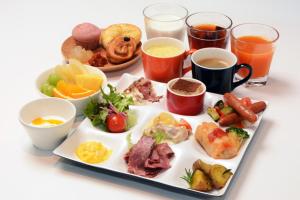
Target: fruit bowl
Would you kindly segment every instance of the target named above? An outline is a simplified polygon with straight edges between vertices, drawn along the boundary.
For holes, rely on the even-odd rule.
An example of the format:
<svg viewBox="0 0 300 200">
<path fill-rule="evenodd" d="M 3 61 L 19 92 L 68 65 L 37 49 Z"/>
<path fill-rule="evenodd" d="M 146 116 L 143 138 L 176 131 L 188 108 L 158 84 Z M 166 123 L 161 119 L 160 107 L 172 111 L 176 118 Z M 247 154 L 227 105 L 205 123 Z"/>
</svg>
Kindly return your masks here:
<svg viewBox="0 0 300 200">
<path fill-rule="evenodd" d="M 92 99 L 98 98 L 100 93 L 100 90 L 99 90 L 94 93 L 90 95 L 79 98 L 74 99 L 76 98 L 71 99 L 67 98 L 66 99 L 72 103 L 73 103 L 76 108 L 76 116 L 82 115 L 83 113 L 83 111 L 88 102 Z M 41 86 L 47 81 L 50 74 L 54 73 L 55 69 L 55 67 L 52 68 L 47 70 L 40 74 L 36 80 L 36 87 L 39 93 L 42 97 L 50 97 L 45 94 L 41 92 Z M 107 78 L 104 73 L 100 70 L 94 67 L 88 65 L 84 65 L 88 72 L 92 74 L 95 74 L 101 77 L 102 78 L 102 82 L 101 87 L 103 89 L 106 87 L 107 83 Z"/>
</svg>

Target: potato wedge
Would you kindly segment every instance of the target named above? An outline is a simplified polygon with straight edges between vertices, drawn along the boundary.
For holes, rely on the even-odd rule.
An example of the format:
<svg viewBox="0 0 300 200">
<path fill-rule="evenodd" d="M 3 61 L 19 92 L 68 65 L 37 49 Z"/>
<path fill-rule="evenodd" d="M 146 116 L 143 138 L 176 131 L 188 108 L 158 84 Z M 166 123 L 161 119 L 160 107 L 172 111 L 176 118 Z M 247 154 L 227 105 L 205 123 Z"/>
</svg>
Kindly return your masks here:
<svg viewBox="0 0 300 200">
<path fill-rule="evenodd" d="M 228 180 L 232 175 L 233 173 L 229 170 L 223 166 L 222 165 L 214 164 L 216 165 L 212 165 L 210 170 L 209 177 L 211 178 L 214 188 L 219 189 L 223 188 L 226 184 Z"/>
<path fill-rule="evenodd" d="M 195 170 L 192 176 L 191 183 L 190 182 L 191 189 L 192 189 L 200 191 L 205 191 L 203 192 L 211 191 L 212 189 L 212 185 L 211 181 L 208 176 L 204 175 L 206 174 L 200 170 Z"/>
<path fill-rule="evenodd" d="M 209 175 L 211 167 L 213 166 L 211 165 L 206 163 L 199 159 L 197 160 L 193 163 L 193 171 L 197 170 L 197 169 L 202 171 L 206 174 Z"/>
</svg>

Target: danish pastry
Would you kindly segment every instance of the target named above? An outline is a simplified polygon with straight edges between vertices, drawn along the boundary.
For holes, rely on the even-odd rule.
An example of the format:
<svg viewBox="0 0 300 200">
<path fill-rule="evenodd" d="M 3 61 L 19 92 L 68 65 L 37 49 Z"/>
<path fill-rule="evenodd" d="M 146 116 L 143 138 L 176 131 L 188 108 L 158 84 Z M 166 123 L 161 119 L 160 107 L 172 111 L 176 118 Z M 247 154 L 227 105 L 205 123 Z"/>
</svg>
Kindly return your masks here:
<svg viewBox="0 0 300 200">
<path fill-rule="evenodd" d="M 114 39 L 119 36 L 128 37 L 133 38 L 137 44 L 140 42 L 141 38 L 141 30 L 136 26 L 135 25 L 122 23 L 123 24 L 115 24 L 110 26 L 103 31 L 102 32 L 100 37 L 100 41 L 104 48 L 107 49 L 109 43 Z"/>
<path fill-rule="evenodd" d="M 134 38 L 125 36 L 119 36 L 115 38 L 108 44 L 106 51 L 107 49 L 107 58 L 109 61 L 110 62 L 114 64 L 118 64 L 123 63 L 131 59 L 135 54 L 137 44 Z"/>
</svg>

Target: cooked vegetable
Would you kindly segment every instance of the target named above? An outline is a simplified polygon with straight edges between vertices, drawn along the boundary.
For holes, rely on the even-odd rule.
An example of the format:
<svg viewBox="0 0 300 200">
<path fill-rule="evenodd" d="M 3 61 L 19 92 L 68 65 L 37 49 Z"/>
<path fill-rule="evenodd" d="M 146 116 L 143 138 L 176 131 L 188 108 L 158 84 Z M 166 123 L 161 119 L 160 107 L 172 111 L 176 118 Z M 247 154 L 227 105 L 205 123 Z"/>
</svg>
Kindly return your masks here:
<svg viewBox="0 0 300 200">
<path fill-rule="evenodd" d="M 209 174 L 210 170 L 212 166 L 212 165 L 206 163 L 199 159 L 197 160 L 193 163 L 193 171 L 198 170 L 202 170 L 204 173 Z"/>
<path fill-rule="evenodd" d="M 223 107 L 220 111 L 223 115 L 226 115 L 234 112 L 234 109 L 233 108 L 229 106 L 227 106 Z"/>
<path fill-rule="evenodd" d="M 209 175 L 212 181 L 214 188 L 219 189 L 223 188 L 227 182 L 230 177 L 231 177 L 233 173 L 228 169 L 221 165 L 215 164 L 216 165 L 212 165 Z"/>
<path fill-rule="evenodd" d="M 217 164 L 213 164 L 215 165 L 208 164 L 199 159 L 193 163 L 193 172 L 190 170 L 185 169 L 185 176 L 181 177 L 182 179 L 186 180 L 188 184 L 189 184 L 191 189 L 202 191 L 209 191 L 213 189 L 220 189 L 224 187 L 229 179 L 232 175 L 233 174 L 230 169 L 225 168 L 224 166 Z"/>
<path fill-rule="evenodd" d="M 219 107 L 217 108 L 222 109 L 224 107 L 224 103 L 223 100 L 220 100 L 217 102 L 216 103 L 214 106 L 215 107 Z"/>
<path fill-rule="evenodd" d="M 194 171 L 192 176 L 191 183 L 190 185 L 191 189 L 202 191 L 211 191 L 212 189 L 212 185 L 211 181 L 207 175 L 203 172 L 201 170 L 198 170 Z"/>
<path fill-rule="evenodd" d="M 218 121 L 220 118 L 220 116 L 215 108 L 209 107 L 208 107 L 207 111 L 208 115 L 215 121 Z"/>
<path fill-rule="evenodd" d="M 245 139 L 249 138 L 249 136 L 248 132 L 242 129 L 243 128 L 229 127 L 231 128 L 228 128 L 227 127 L 226 132 L 231 133 L 233 133 L 240 137 L 240 138 Z"/>
</svg>

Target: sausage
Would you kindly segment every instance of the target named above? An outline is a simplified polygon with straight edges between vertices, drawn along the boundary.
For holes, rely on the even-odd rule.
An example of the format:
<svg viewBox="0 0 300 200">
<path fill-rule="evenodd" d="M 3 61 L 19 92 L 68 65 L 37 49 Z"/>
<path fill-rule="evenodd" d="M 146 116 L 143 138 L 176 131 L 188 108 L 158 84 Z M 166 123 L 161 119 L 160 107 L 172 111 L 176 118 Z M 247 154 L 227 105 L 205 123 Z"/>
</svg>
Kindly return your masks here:
<svg viewBox="0 0 300 200">
<path fill-rule="evenodd" d="M 221 117 L 219 121 L 219 125 L 222 126 L 229 126 L 229 125 L 237 123 L 241 121 L 243 119 L 236 113 L 231 113 L 229 114 L 228 114 L 224 116 Z"/>
<path fill-rule="evenodd" d="M 237 113 L 231 113 L 227 115 L 221 117 L 219 121 L 220 126 L 228 126 L 232 124 L 234 124 L 239 122 L 244 118 L 240 117 Z M 266 103 L 264 101 L 261 101 L 254 103 L 249 106 L 249 109 L 253 111 L 253 112 L 257 114 L 258 113 L 262 112 L 266 107 Z"/>
<path fill-rule="evenodd" d="M 227 103 L 230 106 L 243 118 L 247 120 L 252 123 L 256 121 L 257 119 L 257 117 L 255 113 L 251 110 L 242 104 L 238 98 L 234 95 L 231 93 L 225 93 L 224 95 L 224 99 Z"/>
<path fill-rule="evenodd" d="M 255 113 L 259 113 L 265 110 L 267 105 L 266 104 L 264 101 L 258 101 L 260 102 L 256 102 L 250 105 L 249 108 L 251 110 Z"/>
</svg>

